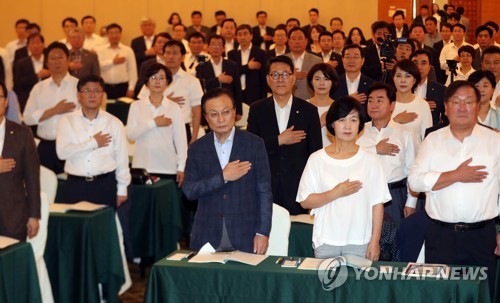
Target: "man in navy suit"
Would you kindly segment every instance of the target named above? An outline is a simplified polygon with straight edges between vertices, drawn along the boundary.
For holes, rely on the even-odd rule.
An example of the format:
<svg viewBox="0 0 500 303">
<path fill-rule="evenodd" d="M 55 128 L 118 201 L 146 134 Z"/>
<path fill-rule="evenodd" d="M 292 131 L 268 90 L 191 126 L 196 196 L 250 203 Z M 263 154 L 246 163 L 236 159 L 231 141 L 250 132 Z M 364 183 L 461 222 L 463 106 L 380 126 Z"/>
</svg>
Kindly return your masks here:
<svg viewBox="0 0 500 303">
<path fill-rule="evenodd" d="M 232 92 L 235 104 L 237 120 L 239 120 L 238 115 L 241 117 L 242 113 L 242 93 L 240 79 L 240 68 L 238 64 L 232 61 L 223 58 L 224 48 L 224 38 L 219 35 L 213 35 L 208 40 L 208 51 L 210 55 L 210 59 L 203 64 L 199 64 L 196 68 L 196 77 L 199 78 L 205 91 L 208 91 L 215 88 L 225 88 Z"/>
<path fill-rule="evenodd" d="M 142 35 L 133 39 L 131 42 L 131 48 L 133 49 L 136 60 L 137 70 L 140 70 L 141 64 L 147 60 L 153 58 L 155 58 L 156 54 L 153 46 L 153 42 L 155 35 L 155 23 L 153 19 L 147 17 L 142 19 L 140 24 Z"/>
<path fill-rule="evenodd" d="M 264 143 L 260 138 L 250 133 L 235 129 L 235 104 L 230 93 L 221 88 L 217 88 L 206 93 L 202 99 L 202 109 L 212 131 L 190 145 L 185 171 L 183 190 L 189 200 L 198 199 L 198 208 L 195 215 L 190 244 L 191 249 L 198 250 L 207 242 L 220 251 L 237 249 L 243 251 L 264 254 L 267 249 L 272 217 L 272 199 L 270 170 Z"/>
<path fill-rule="evenodd" d="M 279 56 L 269 60 L 269 72 L 267 76 L 267 82 L 272 91 L 273 96 L 253 103 L 250 107 L 247 130 L 263 138 L 266 147 L 272 174 L 272 186 L 274 202 L 284 207 L 293 215 L 307 213 L 296 201 L 296 197 L 298 186 L 302 173 L 310 154 L 322 148 L 321 128 L 317 108 L 308 102 L 293 96 L 292 92 L 296 80 L 294 66 L 291 58 L 287 56 Z"/>
<path fill-rule="evenodd" d="M 440 83 L 433 81 L 428 77 L 431 69 L 431 54 L 425 50 L 417 50 L 409 57 L 417 66 L 421 75 L 421 81 L 415 90 L 415 94 L 419 97 L 425 99 L 428 103 L 430 107 L 434 126 L 442 122 L 447 122 L 447 119 L 445 115 L 444 96 L 446 87 Z"/>
<path fill-rule="evenodd" d="M 352 44 L 344 47 L 342 51 L 342 58 L 345 74 L 339 75 L 339 85 L 333 93 L 331 97 L 337 99 L 343 96 L 350 95 L 363 104 L 365 121 L 369 121 L 370 119 L 366 113 L 366 103 L 367 97 L 366 93 L 370 85 L 375 81 L 360 72 L 363 65 L 365 58 L 363 49 L 359 45 Z"/>
<path fill-rule="evenodd" d="M 241 68 L 241 86 L 243 97 L 243 101 L 249 105 L 256 101 L 265 97 L 267 92 L 266 89 L 265 77 L 266 55 L 264 51 L 257 46 L 252 44 L 252 30 L 250 26 L 246 24 L 242 24 L 237 27 L 236 32 L 237 39 L 239 46 L 228 53 L 228 59 L 237 63 Z"/>
<path fill-rule="evenodd" d="M 257 46 L 266 51 L 268 51 L 270 46 L 273 44 L 273 40 L 274 30 L 273 28 L 266 25 L 267 21 L 267 13 L 264 11 L 259 11 L 256 13 L 256 17 L 258 25 L 252 28 L 252 33 L 253 37 L 252 41 L 253 45 Z"/>
</svg>

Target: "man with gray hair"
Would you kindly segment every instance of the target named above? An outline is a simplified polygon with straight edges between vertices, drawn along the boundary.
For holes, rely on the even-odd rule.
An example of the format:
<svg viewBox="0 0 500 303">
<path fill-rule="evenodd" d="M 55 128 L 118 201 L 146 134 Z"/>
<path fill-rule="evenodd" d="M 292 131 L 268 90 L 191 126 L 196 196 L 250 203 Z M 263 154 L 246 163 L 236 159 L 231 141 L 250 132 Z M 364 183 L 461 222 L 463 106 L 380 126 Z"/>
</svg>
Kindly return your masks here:
<svg viewBox="0 0 500 303">
<path fill-rule="evenodd" d="M 83 48 L 84 43 L 85 39 L 85 34 L 82 28 L 75 28 L 70 31 L 69 38 L 69 43 L 71 44 L 71 48 L 69 58 L 69 71 L 71 75 L 79 79 L 89 75 L 100 75 L 100 71 L 98 59 L 96 54 L 90 51 Z"/>
<path fill-rule="evenodd" d="M 154 20 L 149 17 L 144 17 L 141 21 L 140 26 L 142 34 L 141 36 L 134 38 L 131 42 L 131 48 L 133 49 L 136 59 L 137 70 L 140 70 L 141 63 L 156 56 L 156 53 L 153 47 L 153 42 L 155 35 L 155 31 L 156 25 Z"/>
</svg>

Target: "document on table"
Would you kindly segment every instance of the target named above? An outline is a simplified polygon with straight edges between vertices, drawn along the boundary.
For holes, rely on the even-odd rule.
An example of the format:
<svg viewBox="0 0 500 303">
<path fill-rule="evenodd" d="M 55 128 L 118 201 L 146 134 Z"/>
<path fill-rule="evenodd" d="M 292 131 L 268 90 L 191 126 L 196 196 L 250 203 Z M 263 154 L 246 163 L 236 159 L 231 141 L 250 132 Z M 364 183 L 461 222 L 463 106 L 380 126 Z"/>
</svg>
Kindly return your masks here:
<svg viewBox="0 0 500 303">
<path fill-rule="evenodd" d="M 3 249 L 14 244 L 18 243 L 19 241 L 19 240 L 12 238 L 4 236 L 0 236 L 0 249 Z"/>
<path fill-rule="evenodd" d="M 211 262 L 221 263 L 225 264 L 226 262 L 231 261 L 243 263 L 250 265 L 256 266 L 268 257 L 265 255 L 260 255 L 242 252 L 241 251 L 225 252 L 216 252 L 211 245 L 207 242 L 200 250 L 197 255 L 189 260 L 190 263 L 213 263 Z"/>
<path fill-rule="evenodd" d="M 300 270 L 318 270 L 320 265 L 324 260 L 324 259 L 309 258 L 305 258 L 302 262 L 298 268 Z"/>
<path fill-rule="evenodd" d="M 97 204 L 85 201 L 83 201 L 75 204 L 53 203 L 49 205 L 49 211 L 53 213 L 64 213 L 68 211 L 69 210 L 84 211 L 88 211 L 89 212 L 101 209 L 107 207 L 107 205 Z"/>
</svg>

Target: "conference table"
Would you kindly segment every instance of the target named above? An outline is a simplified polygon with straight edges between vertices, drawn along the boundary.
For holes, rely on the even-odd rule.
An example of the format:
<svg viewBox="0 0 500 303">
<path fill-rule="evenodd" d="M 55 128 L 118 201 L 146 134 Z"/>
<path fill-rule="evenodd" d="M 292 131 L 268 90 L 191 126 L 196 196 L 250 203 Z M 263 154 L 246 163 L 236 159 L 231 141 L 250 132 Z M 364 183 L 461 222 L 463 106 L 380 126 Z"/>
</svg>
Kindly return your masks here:
<svg viewBox="0 0 500 303">
<path fill-rule="evenodd" d="M 312 236 L 313 226 L 314 225 L 300 222 L 292 222 L 290 231 L 289 240 L 289 249 L 288 254 L 291 256 L 314 257 L 314 251 L 312 247 Z M 496 285 L 496 289 L 495 298 L 493 302 L 500 303 L 500 258 L 497 258 Z M 497 225 L 497 233 L 500 233 L 500 225 Z"/>
<path fill-rule="evenodd" d="M 51 283 L 55 302 L 83 302 L 87 303 L 100 302 L 99 284 L 101 284 L 103 292 L 109 303 L 118 302 L 118 293 L 125 280 L 125 274 L 121 254 L 114 210 L 108 207 L 98 210 L 89 212 L 77 211 L 71 211 L 64 213 L 51 213 L 49 217 L 47 242 L 44 256 Z"/>
<path fill-rule="evenodd" d="M 395 274 L 394 279 L 374 278 L 374 274 L 360 274 L 360 279 L 356 279 L 356 273 L 352 268 L 348 268 L 347 282 L 331 291 L 324 290 L 316 270 L 301 270 L 294 268 L 284 268 L 276 263 L 278 257 L 270 256 L 257 266 L 233 262 L 223 263 L 190 263 L 186 260 L 178 261 L 161 260 L 152 267 L 145 295 L 145 302 L 149 303 L 172 302 L 237 302 L 241 303 L 250 302 L 385 302 L 489 302 L 488 284 L 486 280 L 482 281 L 478 279 L 468 280 L 438 280 L 431 278 L 423 279 L 403 277 Z M 390 265 L 397 267 L 401 270 L 407 263 L 374 262 L 373 266 Z"/>
<path fill-rule="evenodd" d="M 151 258 L 156 261 L 177 249 L 177 244 L 183 233 L 184 227 L 181 215 L 182 198 L 181 193 L 173 180 L 161 180 L 151 185 L 131 185 L 129 192 L 129 199 L 118 211 L 123 228 L 126 245 L 128 251 L 127 255 L 133 258 Z M 63 196 L 65 181 L 59 179 L 56 201 L 64 204 Z M 121 208 L 127 208 L 126 212 L 121 212 Z"/>
<path fill-rule="evenodd" d="M 41 295 L 38 280 L 37 269 L 31 244 L 24 242 L 20 242 L 0 250 L 0 302 L 5 303 L 32 302 L 41 302 Z"/>
</svg>

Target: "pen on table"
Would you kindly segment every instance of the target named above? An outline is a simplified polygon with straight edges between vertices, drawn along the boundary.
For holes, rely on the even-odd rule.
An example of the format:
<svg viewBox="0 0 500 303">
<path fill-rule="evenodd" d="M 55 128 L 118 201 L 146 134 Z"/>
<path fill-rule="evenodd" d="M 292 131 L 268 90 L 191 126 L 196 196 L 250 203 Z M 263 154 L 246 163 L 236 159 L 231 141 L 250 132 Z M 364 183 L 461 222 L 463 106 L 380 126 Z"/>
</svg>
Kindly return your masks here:
<svg viewBox="0 0 500 303">
<path fill-rule="evenodd" d="M 302 258 L 299 258 L 298 261 L 297 265 L 300 265 L 301 261 L 302 263 Z"/>
<path fill-rule="evenodd" d="M 281 257 L 280 257 L 276 260 L 276 264 L 278 264 L 282 262 L 283 258 Z"/>
</svg>

